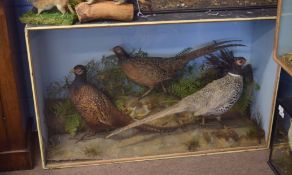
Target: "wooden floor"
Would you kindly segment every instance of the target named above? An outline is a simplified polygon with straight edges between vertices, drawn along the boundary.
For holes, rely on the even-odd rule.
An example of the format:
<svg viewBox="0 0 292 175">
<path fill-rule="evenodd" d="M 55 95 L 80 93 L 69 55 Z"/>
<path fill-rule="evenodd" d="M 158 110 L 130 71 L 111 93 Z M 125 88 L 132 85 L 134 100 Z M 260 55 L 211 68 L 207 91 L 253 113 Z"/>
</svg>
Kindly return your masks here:
<svg viewBox="0 0 292 175">
<path fill-rule="evenodd" d="M 36 165 L 33 170 L 9 172 L 0 173 L 2 175 L 98 175 L 96 174 L 103 175 L 272 175 L 273 173 L 267 164 L 268 156 L 268 151 L 254 151 L 252 152 L 234 153 L 217 155 L 183 158 L 163 160 L 153 161 L 148 161 L 131 163 L 117 164 L 97 166 L 93 166 L 52 170 L 43 170 L 40 164 L 40 160 L 36 157 Z"/>
</svg>

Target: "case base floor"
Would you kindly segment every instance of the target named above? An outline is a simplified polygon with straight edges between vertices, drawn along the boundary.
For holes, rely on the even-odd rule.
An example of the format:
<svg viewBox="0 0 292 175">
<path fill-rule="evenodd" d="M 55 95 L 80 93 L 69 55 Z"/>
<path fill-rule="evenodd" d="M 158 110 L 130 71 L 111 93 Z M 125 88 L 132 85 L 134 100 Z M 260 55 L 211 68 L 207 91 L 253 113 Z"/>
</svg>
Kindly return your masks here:
<svg viewBox="0 0 292 175">
<path fill-rule="evenodd" d="M 263 175 L 274 175 L 267 163 L 269 151 L 267 150 L 262 150 L 260 151 L 256 151 L 236 153 L 230 153 L 215 155 L 182 158 L 161 160 L 127 163 L 95 166 L 93 165 L 85 167 L 68 168 L 62 169 L 42 170 L 39 152 L 38 150 L 36 156 L 35 168 L 32 170 L 8 172 L 0 173 L 2 175 L 39 175 L 43 174 L 58 175 L 65 175 L 69 174 L 74 175 L 84 174 L 89 175 L 96 175 L 96 173 L 106 175 L 116 174 L 117 175 L 121 174 L 134 175 L 166 175 L 170 174 L 189 175 L 197 174 L 212 175 L 214 174 L 219 175 L 254 175 L 258 174 Z"/>
</svg>

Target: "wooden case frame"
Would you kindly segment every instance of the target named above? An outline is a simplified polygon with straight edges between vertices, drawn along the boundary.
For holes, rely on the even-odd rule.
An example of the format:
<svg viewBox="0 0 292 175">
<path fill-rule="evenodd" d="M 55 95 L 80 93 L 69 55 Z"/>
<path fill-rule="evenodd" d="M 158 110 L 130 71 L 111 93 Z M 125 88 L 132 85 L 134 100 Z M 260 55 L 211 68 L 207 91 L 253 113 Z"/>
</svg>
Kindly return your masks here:
<svg viewBox="0 0 292 175">
<path fill-rule="evenodd" d="M 257 146 L 240 147 L 232 148 L 216 149 L 212 150 L 202 151 L 183 153 L 176 153 L 164 155 L 150 156 L 137 157 L 129 158 L 122 158 L 110 160 L 100 160 L 78 161 L 71 162 L 49 163 L 47 165 L 45 158 L 45 147 L 44 143 L 42 139 L 43 135 L 40 124 L 40 114 L 37 95 L 38 93 L 35 82 L 36 82 L 34 69 L 33 66 L 33 60 L 31 52 L 30 37 L 30 32 L 38 30 L 52 30 L 92 28 L 102 28 L 115 27 L 136 26 L 153 25 L 172 24 L 183 24 L 194 23 L 201 22 L 199 23 L 218 22 L 232 21 L 237 22 L 243 21 L 264 20 L 274 20 L 276 17 L 256 17 L 254 18 L 239 18 L 217 19 L 208 19 L 183 20 L 161 21 L 139 22 L 112 23 L 104 23 L 84 24 L 80 24 L 69 26 L 33 26 L 27 25 L 25 29 L 25 34 L 26 42 L 28 53 L 28 57 L 32 87 L 33 92 L 34 106 L 36 116 L 38 135 L 40 146 L 42 165 L 44 169 L 58 168 L 79 167 L 93 165 L 111 164 L 116 163 L 135 162 L 151 160 L 156 160 L 177 158 L 198 156 L 207 155 L 215 155 L 227 153 L 245 152 L 250 151 L 265 150 L 269 149 L 272 129 L 275 104 L 278 88 L 279 79 L 281 70 L 279 66 L 277 67 L 275 83 L 272 102 L 272 107 L 270 112 L 269 129 L 267 140 L 265 145 Z"/>
</svg>

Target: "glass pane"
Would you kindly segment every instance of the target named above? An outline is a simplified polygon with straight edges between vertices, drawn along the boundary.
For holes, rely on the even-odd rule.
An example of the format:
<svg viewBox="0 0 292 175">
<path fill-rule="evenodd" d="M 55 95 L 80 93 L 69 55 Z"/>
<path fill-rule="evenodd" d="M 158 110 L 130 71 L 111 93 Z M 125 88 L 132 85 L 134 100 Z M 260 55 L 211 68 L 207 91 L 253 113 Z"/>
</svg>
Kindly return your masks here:
<svg viewBox="0 0 292 175">
<path fill-rule="evenodd" d="M 35 88 L 37 92 L 40 126 L 46 149 L 47 162 L 52 163 L 94 160 L 101 160 L 106 161 L 143 159 L 148 156 L 152 157 L 195 154 L 202 151 L 207 152 L 247 149 L 251 147 L 265 147 L 269 131 L 273 95 L 276 77 L 277 67 L 272 58 L 272 53 L 275 23 L 272 19 L 263 21 L 203 23 L 188 24 L 99 28 L 74 29 L 54 30 L 38 30 L 30 31 L 30 42 L 35 81 Z M 110 138 L 106 137 L 116 129 L 125 127 L 134 122 L 160 114 L 160 118 L 145 123 L 119 133 Z M 216 46 L 223 41 L 230 41 L 220 45 L 237 44 L 243 44 L 247 46 L 230 47 L 220 52 Z M 197 50 L 206 46 L 210 49 Z M 123 47 L 124 51 L 115 46 Z M 242 66 L 247 61 L 248 65 Z"/>
<path fill-rule="evenodd" d="M 283 0 L 282 3 L 282 9 L 280 21 L 279 36 L 278 56 L 282 63 L 286 65 L 291 72 L 292 68 L 292 37 L 291 33 L 292 29 L 292 1 L 287 0 Z"/>
<path fill-rule="evenodd" d="M 282 71 L 281 76 L 284 79 L 281 79 L 279 89 L 283 91 L 288 93 L 279 93 L 279 99 L 277 103 L 275 115 L 275 121 L 272 142 L 272 149 L 270 157 L 270 162 L 277 171 L 284 175 L 291 175 L 292 173 L 292 120 L 291 116 L 292 112 L 292 94 L 291 96 L 292 79 L 286 72 Z"/>
<path fill-rule="evenodd" d="M 144 11 L 157 12 L 165 11 L 172 12 L 170 11 L 176 12 L 174 11 L 189 10 L 195 10 L 197 11 L 209 9 L 231 9 L 238 8 L 242 9 L 247 8 L 256 8 L 254 7 L 261 8 L 276 6 L 277 4 L 277 0 L 235 0 L 237 1 L 231 0 L 226 0 L 222 1 L 214 0 L 183 0 L 179 1 L 175 0 L 158 0 L 154 1 L 142 0 L 138 1 L 141 3 L 143 12 Z"/>
</svg>

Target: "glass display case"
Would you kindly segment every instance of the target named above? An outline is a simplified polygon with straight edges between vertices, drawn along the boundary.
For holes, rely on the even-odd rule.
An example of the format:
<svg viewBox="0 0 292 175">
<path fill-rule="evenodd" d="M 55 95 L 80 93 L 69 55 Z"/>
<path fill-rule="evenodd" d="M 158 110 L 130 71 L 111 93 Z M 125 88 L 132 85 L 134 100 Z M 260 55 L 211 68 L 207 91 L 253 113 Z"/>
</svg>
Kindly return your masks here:
<svg viewBox="0 0 292 175">
<path fill-rule="evenodd" d="M 291 38 L 292 22 L 292 1 L 286 0 L 279 0 L 278 11 L 278 15 L 276 31 L 276 38 L 274 54 L 274 58 L 276 62 L 280 64 L 283 69 L 286 70 L 292 77 L 292 42 Z"/>
<path fill-rule="evenodd" d="M 272 141 L 272 145 L 270 157 L 270 163 L 277 174 L 287 175 L 291 175 L 292 173 L 292 118 L 292 111 L 291 107 L 292 105 L 292 97 L 288 97 L 290 98 L 285 98 L 277 100 L 276 120 L 275 124 L 273 137 Z"/>
<path fill-rule="evenodd" d="M 243 9 L 247 10 L 249 9 L 253 9 L 258 8 L 256 9 L 272 8 L 276 7 L 277 3 L 277 0 L 236 0 L 238 1 L 230 0 L 220 0 L 222 1 L 214 0 L 179 0 L 181 1 L 173 0 L 158 0 L 154 1 L 150 0 L 145 0 L 141 1 L 138 1 L 141 3 L 142 11 L 148 13 L 155 13 L 184 12 L 195 11 L 218 10 L 226 10 Z"/>
<path fill-rule="evenodd" d="M 262 20 L 189 23 L 163 24 L 148 25 L 136 23 L 116 23 L 110 27 L 111 23 L 65 26 L 26 26 L 26 36 L 35 107 L 42 159 L 44 168 L 56 168 L 111 163 L 171 158 L 186 156 L 239 151 L 267 149 L 270 137 L 274 103 L 274 98 L 278 83 L 279 70 L 272 58 L 275 20 Z"/>
<path fill-rule="evenodd" d="M 279 90 L 278 97 L 274 119 L 272 139 L 271 140 L 271 150 L 268 163 L 276 174 L 287 175 L 292 174 L 292 107 L 292 90 L 291 92 L 292 84 L 292 78 L 284 71 L 282 71 L 281 76 L 281 80 L 279 84 Z"/>
</svg>

